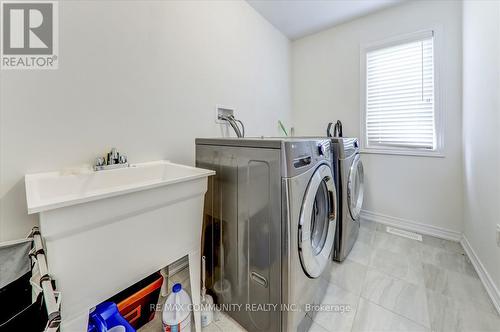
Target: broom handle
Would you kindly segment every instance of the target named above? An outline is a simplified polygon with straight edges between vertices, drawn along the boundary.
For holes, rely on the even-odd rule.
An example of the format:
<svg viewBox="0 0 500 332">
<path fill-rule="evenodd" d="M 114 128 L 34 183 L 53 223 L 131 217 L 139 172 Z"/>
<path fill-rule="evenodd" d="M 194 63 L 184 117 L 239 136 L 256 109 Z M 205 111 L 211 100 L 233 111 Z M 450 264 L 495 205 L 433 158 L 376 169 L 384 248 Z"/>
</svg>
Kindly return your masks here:
<svg viewBox="0 0 500 332">
<path fill-rule="evenodd" d="M 205 298 L 206 290 L 205 284 L 206 272 L 206 257 L 204 256 L 202 256 L 202 299 L 204 302 Z"/>
</svg>

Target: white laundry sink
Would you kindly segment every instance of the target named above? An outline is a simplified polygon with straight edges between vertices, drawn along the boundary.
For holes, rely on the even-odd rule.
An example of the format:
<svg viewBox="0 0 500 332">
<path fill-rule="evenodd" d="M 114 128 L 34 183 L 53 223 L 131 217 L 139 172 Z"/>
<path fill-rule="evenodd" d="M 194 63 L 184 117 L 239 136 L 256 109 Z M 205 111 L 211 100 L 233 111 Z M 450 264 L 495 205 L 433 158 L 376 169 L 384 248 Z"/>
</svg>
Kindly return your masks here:
<svg viewBox="0 0 500 332">
<path fill-rule="evenodd" d="M 207 189 L 207 177 L 216 173 L 212 171 L 161 161 L 133 165 L 127 168 L 100 171 L 56 172 L 25 175 L 28 214 L 39 213 L 41 233 L 46 243 L 49 272 L 57 284 L 57 288 L 62 294 L 62 330 L 71 332 L 86 331 L 89 309 L 150 274 L 186 255 L 189 256 L 193 303 L 199 303 L 199 284 L 200 248 L 204 195 Z M 195 325 L 199 327 L 199 313 L 195 313 Z"/>
<path fill-rule="evenodd" d="M 131 165 L 131 167 L 104 171 L 67 171 L 32 174 L 26 175 L 25 178 L 28 212 L 30 214 L 82 203 L 152 188 L 205 177 L 212 174 L 207 170 L 176 164 L 166 161 L 156 161 L 141 164 Z"/>
</svg>

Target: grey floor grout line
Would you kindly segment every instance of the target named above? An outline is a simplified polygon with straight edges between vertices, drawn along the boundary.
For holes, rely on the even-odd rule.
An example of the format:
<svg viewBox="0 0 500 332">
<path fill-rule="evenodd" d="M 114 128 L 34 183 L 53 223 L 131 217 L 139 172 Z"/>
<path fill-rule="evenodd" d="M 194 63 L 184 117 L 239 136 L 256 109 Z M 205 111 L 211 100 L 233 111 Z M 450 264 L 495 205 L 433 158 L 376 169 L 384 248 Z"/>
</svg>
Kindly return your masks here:
<svg viewBox="0 0 500 332">
<path fill-rule="evenodd" d="M 429 319 L 429 323 L 430 325 L 430 320 L 427 300 L 427 296 L 426 292 L 427 288 L 424 284 L 416 284 L 397 277 L 395 277 L 377 269 L 377 268 L 369 266 L 365 266 L 368 268 L 366 269 L 371 269 L 374 270 L 391 278 L 399 280 L 415 286 L 423 288 L 424 290 L 425 299 L 427 304 L 427 315 Z M 366 273 L 364 279 L 363 277 L 362 288 L 359 296 L 357 308 L 358 310 L 359 306 L 359 302 L 361 298 L 362 298 L 387 310 L 401 317 L 403 317 L 414 322 L 423 327 L 428 328 L 412 319 L 395 312 L 392 310 L 380 304 L 378 304 L 374 302 L 362 295 L 363 294 L 364 284 L 366 280 Z M 358 311 L 357 309 L 355 317 L 357 316 Z M 354 325 L 354 320 L 353 322 L 353 327 Z M 368 270 L 367 271 L 368 274 Z"/>
<path fill-rule="evenodd" d="M 361 297 L 361 295 L 356 294 L 344 287 L 336 283 L 330 279 L 329 278 L 328 283 L 333 285 L 339 288 L 358 297 L 358 301 L 356 305 L 355 314 L 352 322 L 350 331 L 352 332 L 352 329 L 358 313 L 359 311 L 359 304 Z M 324 327 L 324 326 L 317 322 L 313 319 L 313 323 L 314 322 L 322 327 L 327 330 L 329 329 Z M 363 285 L 365 281 L 366 277 L 366 272 L 365 275 L 361 283 Z M 364 266 L 368 268 L 368 266 L 367 265 L 352 261 L 353 262 Z M 343 262 L 339 263 L 342 264 L 342 263 Z"/>
<path fill-rule="evenodd" d="M 432 322 L 429 306 L 428 294 L 427 287 L 425 287 L 425 292 L 424 292 L 426 304 L 427 306 L 427 317 L 429 321 L 430 329 L 432 331 L 434 331 L 433 320 Z"/>
<path fill-rule="evenodd" d="M 360 302 L 361 298 L 361 294 L 360 296 L 359 294 L 357 303 L 356 307 L 356 311 L 353 319 L 352 322 L 350 330 L 352 332 L 356 321 L 357 315 L 358 317 Z M 364 284 L 364 281 L 363 282 Z"/>
<path fill-rule="evenodd" d="M 419 287 L 427 288 L 425 286 L 425 282 L 421 284 L 420 284 L 406 280 L 400 277 L 394 276 L 384 271 L 377 269 L 379 268 L 374 267 L 367 265 L 369 266 L 365 266 L 370 270 L 373 270 L 386 276 L 391 278 Z M 368 269 L 367 272 L 368 274 Z"/>
<path fill-rule="evenodd" d="M 363 299 L 390 312 L 397 316 L 410 321 L 424 328 L 425 329 L 431 330 L 431 328 L 428 328 L 421 323 L 402 315 L 384 306 L 364 297 L 363 298 Z"/>
<path fill-rule="evenodd" d="M 384 271 L 381 271 L 375 267 L 370 266 L 370 264 L 366 265 L 365 264 L 357 263 L 366 266 L 367 270 L 364 278 L 362 284 L 363 285 L 359 296 L 356 312 L 351 328 L 351 332 L 354 326 L 355 321 L 359 311 L 359 303 L 361 298 L 386 310 L 398 316 L 406 319 L 411 321 L 420 326 L 426 329 L 432 329 L 429 311 L 428 308 L 429 308 L 428 303 L 425 282 L 422 284 L 413 283 L 398 277 L 390 275 Z M 430 328 L 425 326 L 421 323 L 416 321 L 415 320 L 400 314 L 388 308 L 369 299 L 362 295 L 363 294 L 364 284 L 366 280 L 366 275 L 369 269 L 374 270 L 388 277 L 405 282 L 412 285 L 423 288 L 424 292 L 425 299 L 427 306 L 427 310 L 426 314 L 429 321 Z M 368 230 L 371 232 L 376 232 L 385 233 L 375 229 L 373 230 Z M 419 245 L 426 245 L 422 242 L 415 241 Z M 374 245 L 367 245 L 369 246 L 375 249 Z M 419 264 L 423 264 L 421 260 L 419 260 Z M 340 287 L 344 289 L 343 287 L 336 285 L 336 286 Z M 388 250 L 386 251 L 393 252 Z"/>
</svg>

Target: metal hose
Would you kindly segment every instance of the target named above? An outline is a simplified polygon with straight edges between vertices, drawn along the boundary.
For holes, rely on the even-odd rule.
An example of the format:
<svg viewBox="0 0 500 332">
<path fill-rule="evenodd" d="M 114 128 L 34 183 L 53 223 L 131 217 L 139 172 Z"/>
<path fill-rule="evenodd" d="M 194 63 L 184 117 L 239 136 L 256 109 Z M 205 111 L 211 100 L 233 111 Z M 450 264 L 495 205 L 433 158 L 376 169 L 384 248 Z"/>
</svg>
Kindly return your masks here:
<svg viewBox="0 0 500 332">
<path fill-rule="evenodd" d="M 240 138 L 244 137 L 244 127 L 241 121 L 234 118 L 234 116 L 230 115 L 228 116 L 220 115 L 219 118 L 228 122 L 231 126 L 235 132 L 238 138 Z M 238 121 L 242 126 L 243 130 L 243 134 L 237 124 Z"/>
</svg>

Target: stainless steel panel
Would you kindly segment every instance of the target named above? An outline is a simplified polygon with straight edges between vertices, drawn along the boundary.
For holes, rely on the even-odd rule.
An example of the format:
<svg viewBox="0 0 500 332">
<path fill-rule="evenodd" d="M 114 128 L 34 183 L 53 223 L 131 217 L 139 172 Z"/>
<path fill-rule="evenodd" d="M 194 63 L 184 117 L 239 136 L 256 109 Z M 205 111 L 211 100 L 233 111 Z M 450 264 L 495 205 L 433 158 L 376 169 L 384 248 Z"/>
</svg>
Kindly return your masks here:
<svg viewBox="0 0 500 332">
<path fill-rule="evenodd" d="M 348 184 L 351 167 L 356 157 L 359 158 L 359 148 L 357 138 L 332 138 L 332 145 L 334 174 L 336 178 L 338 198 L 339 215 L 335 239 L 335 246 L 333 258 L 338 261 L 343 261 L 347 256 L 351 250 L 358 236 L 360 224 L 359 219 L 353 219 L 350 214 L 348 196 Z"/>
<path fill-rule="evenodd" d="M 293 137 L 287 138 L 257 137 L 249 138 L 196 138 L 196 146 L 238 147 L 237 148 L 272 149 L 280 149 L 282 161 L 281 166 L 281 176 L 286 177 L 292 177 L 302 174 L 315 166 L 319 162 L 324 160 L 331 161 L 330 144 L 330 139 L 322 138 L 297 138 Z"/>
<path fill-rule="evenodd" d="M 281 274 L 282 292 L 281 303 L 288 304 L 292 302 L 291 282 L 294 279 L 291 277 L 292 265 L 292 258 L 291 247 L 293 242 L 292 237 L 296 234 L 291 234 L 291 220 L 290 192 L 289 179 L 282 178 L 281 183 L 281 188 L 282 196 L 281 194 L 282 228 L 282 248 L 281 253 L 282 269 Z M 282 331 L 286 331 L 290 330 L 289 324 L 290 314 L 285 312 L 281 316 L 281 327 Z"/>
<path fill-rule="evenodd" d="M 245 305 L 250 304 L 294 304 L 302 306 L 307 303 L 320 303 L 327 285 L 327 268 L 324 276 L 314 279 L 308 277 L 301 265 L 298 250 L 298 222 L 305 191 L 312 175 L 320 163 L 330 163 L 329 139 L 311 138 L 237 138 L 218 139 L 196 139 L 196 166 L 214 170 L 217 174 L 209 179 L 209 186 L 205 201 L 203 251 L 207 258 L 207 283 L 218 304 L 243 304 L 243 311 L 228 313 L 248 330 L 267 331 L 287 331 L 305 328 L 304 322 L 309 321 L 313 313 L 300 312 L 246 311 Z"/>
<path fill-rule="evenodd" d="M 245 138 L 196 138 L 195 141 L 196 145 L 203 145 L 224 146 L 243 147 L 264 148 L 281 149 L 281 144 L 283 139 L 279 138 L 271 138 L 247 137 Z"/>
<path fill-rule="evenodd" d="M 332 144 L 336 146 L 335 148 L 337 152 L 337 157 L 339 160 L 343 160 L 352 157 L 354 154 L 359 153 L 359 142 L 357 138 L 331 138 L 332 142 Z"/>
<path fill-rule="evenodd" d="M 214 170 L 218 173 L 209 181 L 209 188 L 205 200 L 204 241 L 203 248 L 209 264 L 207 273 L 208 285 L 219 304 L 241 304 L 245 310 L 247 304 L 281 304 L 281 201 L 280 150 L 276 149 L 218 146 L 198 144 L 196 148 L 196 164 L 200 167 Z M 248 330 L 267 331 L 278 331 L 281 327 L 281 316 L 279 312 L 265 311 L 248 311 L 244 310 L 227 312 Z"/>
</svg>

